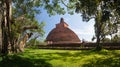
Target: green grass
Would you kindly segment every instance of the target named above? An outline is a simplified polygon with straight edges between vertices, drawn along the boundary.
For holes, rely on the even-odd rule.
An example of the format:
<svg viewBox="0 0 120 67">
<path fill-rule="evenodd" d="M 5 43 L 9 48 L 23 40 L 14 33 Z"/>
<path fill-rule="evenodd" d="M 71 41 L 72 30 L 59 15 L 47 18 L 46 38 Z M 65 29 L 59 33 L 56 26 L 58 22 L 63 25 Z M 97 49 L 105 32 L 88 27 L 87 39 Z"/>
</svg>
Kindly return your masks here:
<svg viewBox="0 0 120 67">
<path fill-rule="evenodd" d="M 120 67 L 120 50 L 103 50 L 99 52 L 97 52 L 90 50 L 74 50 L 76 51 L 72 50 L 56 50 L 34 49 L 26 49 L 24 53 L 20 53 L 15 55 L 11 55 L 7 58 L 4 60 L 0 62 L 0 67 Z"/>
</svg>

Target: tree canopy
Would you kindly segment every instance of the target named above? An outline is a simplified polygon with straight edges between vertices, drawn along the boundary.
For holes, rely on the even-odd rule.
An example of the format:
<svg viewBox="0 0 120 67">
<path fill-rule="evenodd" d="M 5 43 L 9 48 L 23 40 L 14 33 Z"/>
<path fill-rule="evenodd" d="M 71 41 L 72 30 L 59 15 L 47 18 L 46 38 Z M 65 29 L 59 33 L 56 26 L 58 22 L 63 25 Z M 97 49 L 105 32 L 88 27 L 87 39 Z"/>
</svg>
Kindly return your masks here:
<svg viewBox="0 0 120 67">
<path fill-rule="evenodd" d="M 37 14 L 41 13 L 40 7 L 41 8 L 42 8 L 48 11 L 47 12 L 51 17 L 51 15 L 60 14 L 65 14 L 65 10 L 64 9 L 60 4 L 61 0 L 51 0 L 53 1 L 49 0 L 1 0 L 0 3 L 0 18 L 1 28 L 2 32 L 1 30 L 2 38 L 2 44 L 0 44 L 0 52 L 4 54 L 8 54 L 10 52 L 15 52 L 20 49 L 21 43 L 24 43 L 21 45 L 24 45 L 28 39 L 29 39 L 31 35 L 35 36 L 35 38 L 39 36 L 43 36 L 44 35 L 44 31 L 43 28 L 45 24 L 44 22 L 39 23 L 36 19 L 35 16 Z"/>
</svg>

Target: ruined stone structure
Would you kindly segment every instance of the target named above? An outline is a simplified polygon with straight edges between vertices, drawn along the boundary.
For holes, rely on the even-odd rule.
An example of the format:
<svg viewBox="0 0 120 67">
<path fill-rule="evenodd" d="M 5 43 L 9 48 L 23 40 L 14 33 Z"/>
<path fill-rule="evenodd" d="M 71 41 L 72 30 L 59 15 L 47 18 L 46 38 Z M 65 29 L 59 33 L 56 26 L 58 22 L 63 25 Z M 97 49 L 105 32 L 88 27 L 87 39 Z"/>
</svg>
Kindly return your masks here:
<svg viewBox="0 0 120 67">
<path fill-rule="evenodd" d="M 61 17 L 60 23 L 56 24 L 56 28 L 53 29 L 48 35 L 46 39 L 46 42 L 47 40 L 48 44 L 59 43 L 80 43 L 80 39 L 78 37 L 72 30 L 68 28 L 68 24 L 65 22 L 64 21 L 63 17 L 62 19 Z"/>
</svg>

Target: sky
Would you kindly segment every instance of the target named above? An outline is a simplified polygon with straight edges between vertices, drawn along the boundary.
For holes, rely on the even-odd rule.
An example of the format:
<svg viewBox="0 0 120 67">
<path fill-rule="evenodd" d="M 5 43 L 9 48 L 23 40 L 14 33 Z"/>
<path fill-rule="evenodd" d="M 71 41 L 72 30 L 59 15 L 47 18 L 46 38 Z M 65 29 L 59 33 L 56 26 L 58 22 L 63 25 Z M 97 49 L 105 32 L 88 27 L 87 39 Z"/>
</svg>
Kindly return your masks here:
<svg viewBox="0 0 120 67">
<path fill-rule="evenodd" d="M 84 22 L 83 23 L 82 18 L 80 14 L 76 14 L 76 13 L 73 15 L 66 14 L 64 15 L 57 15 L 49 17 L 49 16 L 46 11 L 43 10 L 41 14 L 36 15 L 36 19 L 40 22 L 42 21 L 46 22 L 46 24 L 44 28 L 45 32 L 44 40 L 46 38 L 50 31 L 54 28 L 55 28 L 56 24 L 58 24 L 60 22 L 60 18 L 64 18 L 64 21 L 68 24 L 70 29 L 75 32 L 77 36 L 78 36 L 80 40 L 84 40 L 83 39 L 86 41 L 91 41 L 92 37 L 95 35 L 94 32 L 94 19 L 92 19 L 88 22 Z"/>
</svg>

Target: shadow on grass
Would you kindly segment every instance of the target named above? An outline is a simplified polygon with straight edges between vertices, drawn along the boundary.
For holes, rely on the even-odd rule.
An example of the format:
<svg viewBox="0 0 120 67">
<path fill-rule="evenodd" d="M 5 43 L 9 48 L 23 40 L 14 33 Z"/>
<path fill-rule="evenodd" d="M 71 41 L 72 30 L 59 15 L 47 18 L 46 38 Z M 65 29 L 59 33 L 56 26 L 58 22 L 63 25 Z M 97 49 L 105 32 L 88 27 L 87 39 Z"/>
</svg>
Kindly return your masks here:
<svg viewBox="0 0 120 67">
<path fill-rule="evenodd" d="M 45 61 L 47 60 L 43 59 L 33 59 L 23 58 L 15 55 L 13 56 L 8 57 L 10 58 L 5 58 L 4 60 L 0 62 L 0 67 L 52 67 L 52 65 Z"/>
<path fill-rule="evenodd" d="M 37 52 L 39 53 L 36 52 L 36 51 L 31 51 L 27 50 L 26 52 L 16 55 L 14 55 L 4 59 L 4 60 L 0 62 L 0 67 L 52 67 L 53 64 L 53 66 L 57 64 L 54 64 L 58 62 L 55 62 L 52 64 L 51 65 L 49 61 L 56 60 L 60 60 L 61 62 L 61 64 L 63 64 L 62 61 L 70 63 L 74 63 L 75 64 L 77 62 L 81 63 L 78 61 L 85 58 L 86 58 L 90 56 L 92 58 L 85 60 L 88 62 L 86 63 L 85 63 L 79 67 L 120 67 L 120 53 L 117 51 L 109 51 L 105 50 L 98 52 L 97 52 L 90 50 L 74 51 L 55 51 L 51 52 L 50 50 L 50 52 L 46 51 L 42 53 Z M 101 56 L 103 56 L 103 57 L 92 56 L 96 54 Z M 108 56 L 109 57 L 106 57 L 104 56 Z"/>
<path fill-rule="evenodd" d="M 81 65 L 83 66 L 81 67 L 120 67 L 120 58 L 111 57 L 109 58 L 104 59 L 100 58 L 96 58 L 91 60 L 87 60 L 89 61 L 89 63 Z"/>
<path fill-rule="evenodd" d="M 48 53 L 44 55 L 47 57 L 45 57 L 47 60 L 60 59 L 68 62 L 67 57 L 73 57 L 75 58 L 70 58 L 70 60 L 68 61 L 72 62 L 80 60 L 83 58 L 84 58 L 84 56 L 94 55 L 97 54 L 103 56 L 103 57 L 97 57 L 95 56 L 88 60 L 85 60 L 89 63 L 84 63 L 84 64 L 80 66 L 85 67 L 120 67 L 120 56 L 119 58 L 120 54 L 120 53 L 115 51 L 111 51 L 103 50 L 99 52 L 95 51 L 82 51 L 74 52 L 73 54 L 69 52 L 62 52 Z M 77 60 L 76 57 L 81 57 L 81 59 L 78 58 Z M 59 57 L 54 56 L 52 55 L 56 55 Z M 107 56 L 109 57 L 104 57 L 106 56 Z"/>
<path fill-rule="evenodd" d="M 30 55 L 28 56 L 31 57 L 39 56 L 39 58 L 43 58 L 47 60 L 47 61 L 56 60 L 60 60 L 68 62 L 74 62 L 78 61 L 85 57 L 86 56 L 88 56 L 96 53 L 92 51 L 88 51 L 84 50 L 85 51 L 74 51 L 76 52 L 72 51 L 73 52 L 69 51 L 71 52 L 67 51 L 63 52 L 59 51 L 58 52 L 54 52 L 50 53 L 52 52 L 48 53 L 45 53 L 41 55 L 42 54 L 34 54 L 34 56 Z M 81 59 L 80 59 L 80 58 L 81 58 Z"/>
</svg>

